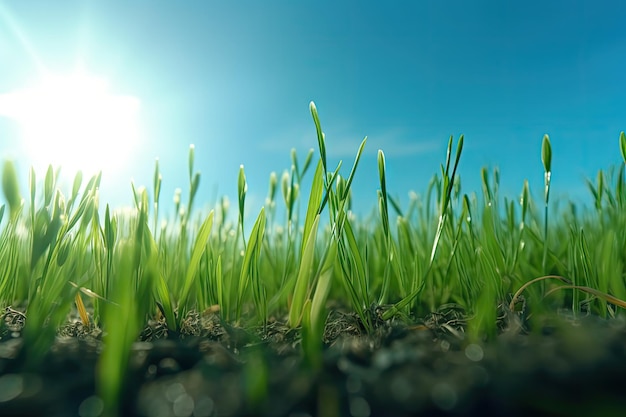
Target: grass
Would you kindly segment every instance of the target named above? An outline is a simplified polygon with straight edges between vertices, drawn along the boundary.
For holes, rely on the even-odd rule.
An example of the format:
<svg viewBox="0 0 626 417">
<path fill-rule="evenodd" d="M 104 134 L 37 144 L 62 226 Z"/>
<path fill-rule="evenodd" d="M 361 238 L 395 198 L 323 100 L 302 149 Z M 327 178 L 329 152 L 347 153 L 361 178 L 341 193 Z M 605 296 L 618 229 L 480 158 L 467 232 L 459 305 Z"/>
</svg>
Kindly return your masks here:
<svg viewBox="0 0 626 417">
<path fill-rule="evenodd" d="M 490 340 L 497 332 L 496 315 L 504 306 L 514 312 L 522 293 L 535 322 L 565 306 L 577 314 L 583 311 L 608 318 L 623 314 L 618 307 L 625 308 L 626 204 L 624 165 L 599 172 L 596 183 L 588 182 L 594 203 L 592 210 L 570 204 L 549 219 L 552 148 L 546 134 L 540 150 L 545 173 L 543 213 L 531 197 L 528 180 L 522 184 L 520 197 L 511 199 L 499 195 L 499 172 L 482 169 L 482 194 L 461 194 L 458 173 L 465 138 L 450 139 L 441 172 L 432 177 L 423 195 L 415 195 L 404 208 L 387 193 L 385 155 L 378 151 L 379 188 L 377 216 L 359 220 L 351 211 L 351 188 L 367 138 L 358 147 L 348 179 L 340 175 L 341 163 L 333 170 L 327 163 L 325 138 L 316 107 L 312 102 L 310 108 L 318 140 L 318 154 L 309 151 L 301 165 L 294 150 L 291 154 L 291 168 L 280 178 L 271 173 L 267 198 L 248 236 L 243 233 L 247 183 L 243 165 L 239 170 L 236 225 L 230 221 L 228 200 L 224 197 L 209 214 L 192 211 L 201 176 L 194 168 L 195 148 L 188 150 L 189 186 L 187 204 L 182 204 L 182 191 L 176 192 L 174 217 L 169 222 L 160 223 L 161 174 L 156 160 L 152 191 L 131 184 L 135 207 L 115 212 L 98 200 L 99 174 L 88 180 L 84 187 L 81 173 L 76 175 L 70 195 L 65 197 L 57 187 L 58 172 L 50 166 L 43 181 L 43 190 L 38 190 L 34 170 L 30 172 L 27 204 L 21 196 L 14 164 L 4 162 L 1 182 L 7 204 L 0 207 L 0 308 L 11 306 L 25 313 L 23 361 L 28 369 L 38 370 L 61 325 L 72 315 L 80 317 L 85 326 L 103 328 L 105 347 L 98 364 L 98 392 L 110 416 L 116 414 L 123 389 L 131 345 L 150 319 L 163 321 L 172 336 L 182 332 L 189 312 L 218 311 L 224 322 L 233 327 L 265 327 L 272 320 L 284 321 L 292 328 L 302 330 L 304 356 L 313 370 L 321 366 L 322 338 L 330 301 L 357 314 L 365 332 L 373 332 L 379 320 L 403 320 L 411 322 L 444 305 L 454 304 L 467 313 L 469 338 Z M 256 387 L 263 387 L 268 370 L 251 372 Z M 619 140 L 620 153 L 626 162 L 626 137 L 622 131 Z M 300 184 L 313 167 L 310 190 L 303 190 Z M 277 206 L 284 204 L 285 219 L 277 218 Z M 264 395 L 255 387 L 253 397 Z"/>
</svg>

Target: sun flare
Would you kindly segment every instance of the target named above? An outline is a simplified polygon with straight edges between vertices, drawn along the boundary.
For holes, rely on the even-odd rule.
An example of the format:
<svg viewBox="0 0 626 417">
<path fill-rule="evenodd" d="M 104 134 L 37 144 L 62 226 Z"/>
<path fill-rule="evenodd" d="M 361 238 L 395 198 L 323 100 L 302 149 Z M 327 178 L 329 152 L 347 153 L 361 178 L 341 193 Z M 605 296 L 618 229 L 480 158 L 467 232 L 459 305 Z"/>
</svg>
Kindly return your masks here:
<svg viewBox="0 0 626 417">
<path fill-rule="evenodd" d="M 42 78 L 40 82 L 32 87 L 0 95 L 0 115 L 11 118 L 19 124 L 22 150 L 37 169 L 42 169 L 49 164 L 60 166 L 65 173 L 73 175 L 78 169 L 89 175 L 99 170 L 113 174 L 123 168 L 139 139 L 138 113 L 140 103 L 137 98 L 127 95 L 117 95 L 112 93 L 106 80 L 80 72 L 69 75 L 49 75 Z"/>
</svg>

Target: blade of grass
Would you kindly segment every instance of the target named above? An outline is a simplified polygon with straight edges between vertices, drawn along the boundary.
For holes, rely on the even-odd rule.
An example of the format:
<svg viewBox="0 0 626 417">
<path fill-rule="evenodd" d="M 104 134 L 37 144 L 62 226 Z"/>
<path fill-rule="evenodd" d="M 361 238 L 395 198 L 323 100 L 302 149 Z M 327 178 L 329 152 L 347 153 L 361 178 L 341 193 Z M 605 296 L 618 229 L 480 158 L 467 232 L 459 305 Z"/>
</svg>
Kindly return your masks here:
<svg viewBox="0 0 626 417">
<path fill-rule="evenodd" d="M 547 267 L 548 243 L 548 223 L 549 201 L 551 178 L 551 165 L 552 153 L 549 135 L 544 135 L 542 143 L 541 156 L 542 163 L 544 167 L 544 199 L 545 203 L 544 226 L 544 249 L 542 261 L 542 267 L 545 272 Z"/>
<path fill-rule="evenodd" d="M 260 257 L 265 231 L 265 221 L 266 223 L 265 209 L 261 208 L 251 232 L 248 245 L 245 251 L 240 273 L 238 289 L 236 322 L 240 320 L 244 300 L 244 296 L 251 280 L 252 282 L 254 299 L 258 314 L 264 326 L 267 321 L 267 306 L 263 289 L 263 285 L 259 276 L 259 269 Z"/>
<path fill-rule="evenodd" d="M 9 213 L 11 221 L 16 221 L 21 210 L 22 204 L 22 199 L 20 195 L 16 168 L 12 161 L 5 161 L 3 166 L 2 185 L 4 195 L 9 207 Z"/>
<path fill-rule="evenodd" d="M 185 276 L 183 288 L 178 300 L 179 310 L 179 319 L 182 320 L 184 318 L 187 311 L 189 301 L 188 299 L 190 291 L 194 283 L 202 255 L 206 248 L 210 236 L 213 223 L 214 211 L 212 210 L 205 219 L 199 231 L 192 249 L 191 255 Z"/>
<path fill-rule="evenodd" d="M 304 247 L 297 275 L 288 321 L 290 326 L 293 328 L 297 327 L 301 322 L 310 277 L 312 272 L 315 245 L 320 215 L 317 214 L 313 223 Z"/>
</svg>

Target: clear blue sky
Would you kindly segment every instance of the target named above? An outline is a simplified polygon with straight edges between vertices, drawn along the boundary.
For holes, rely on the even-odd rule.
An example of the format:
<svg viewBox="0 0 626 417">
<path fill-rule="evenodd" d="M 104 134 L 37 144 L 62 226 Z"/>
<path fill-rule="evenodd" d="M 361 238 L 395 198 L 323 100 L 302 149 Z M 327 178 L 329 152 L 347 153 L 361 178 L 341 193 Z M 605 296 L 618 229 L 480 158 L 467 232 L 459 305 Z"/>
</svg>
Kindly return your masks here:
<svg viewBox="0 0 626 417">
<path fill-rule="evenodd" d="M 549 133 L 553 146 L 553 196 L 586 196 L 583 179 L 620 162 L 618 133 L 626 128 L 626 3 L 619 1 L 403 1 L 383 2 L 349 1 L 100 1 L 0 1 L 0 96 L 27 87 L 43 73 L 68 74 L 78 67 L 107 80 L 115 93 L 136 97 L 142 103 L 138 114 L 141 144 L 130 150 L 118 145 L 120 154 L 127 154 L 130 165 L 115 167 L 115 176 L 104 169 L 103 200 L 121 204 L 131 204 L 130 176 L 139 184 L 150 185 L 154 158 L 159 156 L 164 176 L 163 200 L 170 201 L 175 187 L 186 189 L 188 145 L 195 144 L 197 169 L 203 173 L 199 198 L 207 204 L 217 194 L 228 194 L 235 205 L 238 165 L 245 165 L 251 204 L 258 208 L 266 195 L 269 173 L 290 168 L 289 150 L 295 146 L 302 158 L 308 149 L 317 145 L 308 105 L 313 99 L 319 111 L 332 164 L 343 158 L 346 176 L 360 141 L 368 135 L 368 146 L 354 184 L 357 211 L 364 214 L 375 208 L 377 183 L 376 152 L 381 147 L 387 155 L 389 190 L 406 204 L 408 190 L 423 192 L 444 159 L 448 136 L 465 133 L 466 145 L 461 163 L 463 192 L 480 191 L 480 167 L 500 167 L 503 192 L 512 198 L 519 194 L 525 177 L 539 196 L 543 183 L 540 149 L 543 133 Z M 0 116 L 0 157 L 15 157 L 25 178 L 30 161 L 20 152 L 20 131 L 12 118 Z M 73 153 L 98 152 L 104 144 L 87 140 Z"/>
</svg>

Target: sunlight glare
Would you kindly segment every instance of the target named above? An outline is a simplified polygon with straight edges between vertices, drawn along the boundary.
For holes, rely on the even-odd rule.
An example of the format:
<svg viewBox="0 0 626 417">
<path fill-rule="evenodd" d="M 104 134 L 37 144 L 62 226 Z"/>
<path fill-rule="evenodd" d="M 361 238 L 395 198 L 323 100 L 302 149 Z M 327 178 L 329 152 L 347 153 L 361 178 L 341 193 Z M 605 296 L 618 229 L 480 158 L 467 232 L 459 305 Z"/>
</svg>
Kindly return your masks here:
<svg viewBox="0 0 626 417">
<path fill-rule="evenodd" d="M 71 175 L 80 170 L 87 174 L 92 174 L 100 170 L 113 174 L 124 168 L 139 140 L 138 115 L 140 102 L 136 97 L 125 95 L 116 95 L 110 92 L 109 84 L 103 79 L 78 72 L 68 76 L 45 76 L 37 86 L 0 95 L 0 115 L 14 119 L 21 129 L 20 138 L 26 156 L 38 171 L 49 165 L 60 166 L 65 173 Z"/>
</svg>

